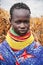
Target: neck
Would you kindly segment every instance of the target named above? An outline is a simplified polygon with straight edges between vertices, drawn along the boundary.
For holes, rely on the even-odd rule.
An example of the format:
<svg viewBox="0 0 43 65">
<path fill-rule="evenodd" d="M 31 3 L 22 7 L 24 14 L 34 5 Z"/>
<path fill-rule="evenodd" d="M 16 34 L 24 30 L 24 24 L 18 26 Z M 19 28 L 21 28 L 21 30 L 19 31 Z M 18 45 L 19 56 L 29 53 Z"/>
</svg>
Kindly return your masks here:
<svg viewBox="0 0 43 65">
<path fill-rule="evenodd" d="M 29 32 L 30 34 L 30 30 L 26 33 L 22 35 L 17 34 L 13 28 L 12 26 L 10 29 L 10 31 L 13 35 L 22 37 L 28 34 Z"/>
<path fill-rule="evenodd" d="M 11 33 L 17 36 L 19 36 L 14 30 L 11 26 L 10 31 Z"/>
<path fill-rule="evenodd" d="M 31 32 L 29 32 L 22 36 L 17 35 L 13 29 L 11 28 L 9 32 L 8 33 L 11 38 L 17 41 L 23 41 L 30 37 L 31 36 Z"/>
<path fill-rule="evenodd" d="M 29 35 L 28 33 L 27 35 L 22 37 L 18 36 L 15 36 L 14 34 L 14 36 L 9 32 L 6 37 L 6 39 L 11 48 L 17 50 L 21 50 L 30 45 L 30 43 L 31 45 L 34 40 L 34 38 L 32 34 Z"/>
</svg>

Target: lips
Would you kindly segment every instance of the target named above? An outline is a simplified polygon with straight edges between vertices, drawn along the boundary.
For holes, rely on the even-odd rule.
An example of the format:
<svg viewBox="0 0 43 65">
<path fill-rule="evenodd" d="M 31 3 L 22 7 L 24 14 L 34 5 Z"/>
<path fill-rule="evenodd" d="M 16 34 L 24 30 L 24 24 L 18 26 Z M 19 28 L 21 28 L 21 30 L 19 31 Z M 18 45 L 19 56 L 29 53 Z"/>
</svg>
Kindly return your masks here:
<svg viewBox="0 0 43 65">
<path fill-rule="evenodd" d="M 24 29 L 21 29 L 19 31 L 22 33 L 24 33 L 28 30 Z"/>
<path fill-rule="evenodd" d="M 26 31 L 28 29 L 19 29 L 19 31 Z"/>
</svg>

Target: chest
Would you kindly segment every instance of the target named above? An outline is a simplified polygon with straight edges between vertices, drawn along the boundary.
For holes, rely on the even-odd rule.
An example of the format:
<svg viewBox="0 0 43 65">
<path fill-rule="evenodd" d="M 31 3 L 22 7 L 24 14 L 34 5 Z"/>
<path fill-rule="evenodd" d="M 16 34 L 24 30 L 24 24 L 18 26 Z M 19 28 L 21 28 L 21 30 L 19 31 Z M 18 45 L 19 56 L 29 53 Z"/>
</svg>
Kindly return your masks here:
<svg viewBox="0 0 43 65">
<path fill-rule="evenodd" d="M 39 51 L 36 51 L 40 49 L 34 49 L 34 44 L 27 47 L 23 49 L 18 51 L 15 51 L 15 52 L 9 46 L 3 46 L 3 49 L 1 49 L 2 51 L 1 53 L 2 53 L 3 56 L 5 60 L 5 62 L 7 63 L 7 65 L 14 65 L 16 63 L 16 61 L 19 62 L 21 65 L 25 65 L 28 64 L 28 65 L 31 65 L 31 62 L 33 65 L 36 63 L 37 63 L 38 60 L 38 57 L 37 56 L 39 55 Z M 24 64 L 25 63 L 25 64 Z"/>
</svg>

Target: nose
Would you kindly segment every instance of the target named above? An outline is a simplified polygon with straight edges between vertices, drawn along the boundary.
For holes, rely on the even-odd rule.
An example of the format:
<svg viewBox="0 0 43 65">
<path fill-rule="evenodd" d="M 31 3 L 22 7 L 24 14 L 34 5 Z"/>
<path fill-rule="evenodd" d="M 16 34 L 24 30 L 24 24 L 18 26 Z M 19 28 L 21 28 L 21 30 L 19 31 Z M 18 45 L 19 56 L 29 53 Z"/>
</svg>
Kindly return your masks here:
<svg viewBox="0 0 43 65">
<path fill-rule="evenodd" d="M 23 23 L 22 22 L 20 26 L 23 30 L 25 28 L 25 24 Z"/>
</svg>

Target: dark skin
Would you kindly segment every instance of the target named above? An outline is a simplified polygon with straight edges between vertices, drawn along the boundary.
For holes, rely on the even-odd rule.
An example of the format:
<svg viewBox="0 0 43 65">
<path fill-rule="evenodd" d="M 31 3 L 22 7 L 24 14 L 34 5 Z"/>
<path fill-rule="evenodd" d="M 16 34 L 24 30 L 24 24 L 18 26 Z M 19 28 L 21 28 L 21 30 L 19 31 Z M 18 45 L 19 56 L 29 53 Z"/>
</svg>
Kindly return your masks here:
<svg viewBox="0 0 43 65">
<path fill-rule="evenodd" d="M 30 31 L 30 20 L 29 11 L 25 9 L 16 9 L 13 11 L 13 15 L 11 20 L 11 24 L 14 30 L 17 34 L 22 36 L 26 34 L 26 33 Z"/>
</svg>

